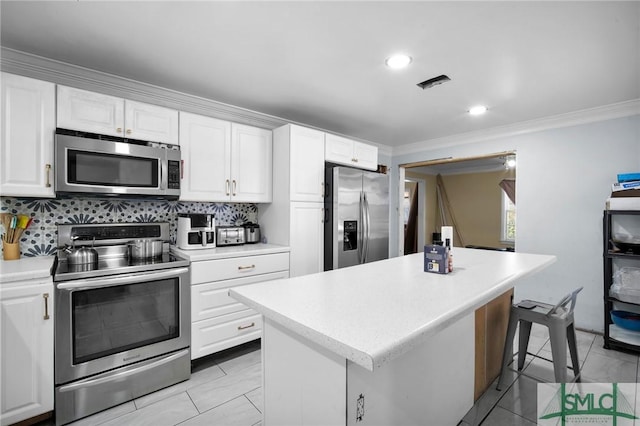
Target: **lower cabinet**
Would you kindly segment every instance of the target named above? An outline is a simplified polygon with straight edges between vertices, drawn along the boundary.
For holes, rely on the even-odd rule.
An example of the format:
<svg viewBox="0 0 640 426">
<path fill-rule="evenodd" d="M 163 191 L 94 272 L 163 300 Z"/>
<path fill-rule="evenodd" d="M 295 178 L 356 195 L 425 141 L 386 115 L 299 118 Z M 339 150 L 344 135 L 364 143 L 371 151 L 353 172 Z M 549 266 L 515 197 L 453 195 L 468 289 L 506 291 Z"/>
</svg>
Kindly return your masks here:
<svg viewBox="0 0 640 426">
<path fill-rule="evenodd" d="M 0 285 L 0 309 L 1 313 L 0 328 L 0 394 L 2 410 L 0 414 L 1 424 L 4 426 L 42 415 L 53 410 L 54 404 L 53 359 L 53 339 L 54 335 L 53 318 L 53 284 L 50 278 L 45 279 L 13 282 Z"/>
<path fill-rule="evenodd" d="M 229 288 L 289 277 L 289 253 L 271 254 L 239 257 L 192 262 L 191 267 L 192 286 L 191 295 L 192 328 L 191 333 L 191 356 L 192 360 L 250 341 L 260 338 L 262 333 L 262 316 L 228 295 Z"/>
</svg>

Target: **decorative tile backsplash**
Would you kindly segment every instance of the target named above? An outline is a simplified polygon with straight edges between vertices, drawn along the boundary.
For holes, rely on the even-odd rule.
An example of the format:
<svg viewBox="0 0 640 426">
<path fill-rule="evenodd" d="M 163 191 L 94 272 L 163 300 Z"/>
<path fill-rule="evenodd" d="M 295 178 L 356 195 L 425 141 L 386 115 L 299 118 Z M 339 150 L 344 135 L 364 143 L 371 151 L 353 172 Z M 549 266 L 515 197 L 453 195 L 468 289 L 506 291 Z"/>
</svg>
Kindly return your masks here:
<svg viewBox="0 0 640 426">
<path fill-rule="evenodd" d="M 21 255 L 29 257 L 55 254 L 57 243 L 57 224 L 82 223 L 147 222 L 170 222 L 170 236 L 172 243 L 176 241 L 177 219 L 179 213 L 209 213 L 215 215 L 217 225 L 233 225 L 248 222 L 257 222 L 258 209 L 256 204 L 209 203 L 155 200 L 106 199 L 90 198 L 40 199 L 26 198 L 0 197 L 0 211 L 15 214 L 23 214 L 33 218 L 33 222 L 23 234 L 20 243 Z"/>
</svg>

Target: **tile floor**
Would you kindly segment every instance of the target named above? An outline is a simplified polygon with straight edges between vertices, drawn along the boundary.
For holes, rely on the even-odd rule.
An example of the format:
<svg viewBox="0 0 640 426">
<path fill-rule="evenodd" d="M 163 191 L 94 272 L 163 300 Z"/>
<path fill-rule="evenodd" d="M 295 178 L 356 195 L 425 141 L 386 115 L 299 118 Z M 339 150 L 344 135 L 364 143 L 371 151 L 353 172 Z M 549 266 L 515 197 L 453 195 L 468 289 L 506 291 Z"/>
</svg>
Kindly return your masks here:
<svg viewBox="0 0 640 426">
<path fill-rule="evenodd" d="M 255 341 L 195 362 L 190 380 L 107 410 L 73 423 L 74 426 L 97 425 L 182 425 L 186 426 L 199 425 L 244 425 L 249 426 L 260 425 L 262 404 L 260 342 Z M 536 424 L 537 380 L 510 372 L 507 383 L 502 391 L 497 391 L 493 384 L 464 418 L 459 425 L 508 426 L 520 425 L 527 426 Z M 633 383 L 640 382 L 639 356 L 604 349 L 602 336 L 579 331 L 577 336 L 579 356 L 582 368 L 583 382 L 628 382 Z M 528 351 L 550 359 L 551 355 L 547 332 L 544 327 L 534 325 Z M 551 363 L 528 356 L 524 372 L 545 381 L 553 382 L 553 368 Z M 640 398 L 636 397 L 636 404 L 640 410 Z"/>
</svg>

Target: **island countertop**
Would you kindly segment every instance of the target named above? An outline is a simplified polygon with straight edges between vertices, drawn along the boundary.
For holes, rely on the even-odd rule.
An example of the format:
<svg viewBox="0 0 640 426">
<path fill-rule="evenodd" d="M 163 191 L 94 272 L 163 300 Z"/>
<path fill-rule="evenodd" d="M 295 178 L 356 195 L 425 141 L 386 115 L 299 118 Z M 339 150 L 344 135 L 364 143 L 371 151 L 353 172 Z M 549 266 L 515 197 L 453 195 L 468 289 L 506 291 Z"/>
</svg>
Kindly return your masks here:
<svg viewBox="0 0 640 426">
<path fill-rule="evenodd" d="M 371 371 L 406 352 L 436 333 L 511 288 L 516 280 L 540 270 L 555 262 L 555 256 L 454 248 L 454 272 L 445 275 L 423 272 L 423 253 L 416 254 L 315 274 L 234 288 L 229 291 L 231 296 L 253 308 L 267 318 L 304 337 Z"/>
</svg>

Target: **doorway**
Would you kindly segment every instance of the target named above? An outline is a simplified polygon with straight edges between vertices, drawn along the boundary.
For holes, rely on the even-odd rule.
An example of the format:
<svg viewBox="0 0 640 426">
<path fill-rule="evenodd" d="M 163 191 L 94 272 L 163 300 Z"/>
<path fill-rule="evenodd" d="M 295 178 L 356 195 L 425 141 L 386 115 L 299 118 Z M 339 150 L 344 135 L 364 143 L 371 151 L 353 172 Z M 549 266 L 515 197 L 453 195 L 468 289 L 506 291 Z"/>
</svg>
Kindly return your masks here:
<svg viewBox="0 0 640 426">
<path fill-rule="evenodd" d="M 404 182 L 403 203 L 403 221 L 404 227 L 403 231 L 404 243 L 404 254 L 412 254 L 421 251 L 425 243 L 425 200 L 426 180 L 409 176 L 405 176 Z"/>
<path fill-rule="evenodd" d="M 510 151 L 481 156 L 464 158 L 450 158 L 399 165 L 399 175 L 401 184 L 399 190 L 399 206 L 408 205 L 410 210 L 411 205 L 405 198 L 405 193 L 411 198 L 411 190 L 415 191 L 418 202 L 422 201 L 423 208 L 420 219 L 416 219 L 416 225 L 421 225 L 421 231 L 416 228 L 415 245 L 411 240 L 415 234 L 409 233 L 405 239 L 405 223 L 408 232 L 412 232 L 409 221 L 404 219 L 410 217 L 405 208 L 399 208 L 398 250 L 400 255 L 412 253 L 414 249 L 420 252 L 423 245 L 432 241 L 431 234 L 439 231 L 442 225 L 454 226 L 454 246 L 506 250 L 514 250 L 515 238 L 508 240 L 504 239 L 505 218 L 510 218 L 509 229 L 515 230 L 515 196 L 516 152 Z M 514 203 L 509 206 L 509 211 L 505 214 L 504 193 L 504 180 L 512 181 Z"/>
</svg>

